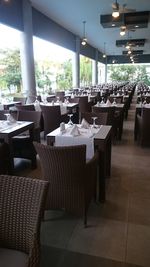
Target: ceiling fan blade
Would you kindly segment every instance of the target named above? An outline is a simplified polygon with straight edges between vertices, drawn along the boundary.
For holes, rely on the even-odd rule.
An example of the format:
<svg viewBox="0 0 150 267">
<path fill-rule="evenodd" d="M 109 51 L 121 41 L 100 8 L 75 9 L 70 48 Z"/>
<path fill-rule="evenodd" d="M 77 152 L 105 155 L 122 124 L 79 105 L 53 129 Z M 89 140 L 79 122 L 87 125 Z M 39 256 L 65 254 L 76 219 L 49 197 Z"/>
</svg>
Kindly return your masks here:
<svg viewBox="0 0 150 267">
<path fill-rule="evenodd" d="M 137 10 L 135 9 L 123 7 L 120 7 L 119 10 L 120 13 L 123 13 L 134 12 Z"/>
<path fill-rule="evenodd" d="M 112 9 L 117 10 L 119 10 L 119 3 L 118 5 L 117 1 L 113 3 L 112 4 Z"/>
</svg>

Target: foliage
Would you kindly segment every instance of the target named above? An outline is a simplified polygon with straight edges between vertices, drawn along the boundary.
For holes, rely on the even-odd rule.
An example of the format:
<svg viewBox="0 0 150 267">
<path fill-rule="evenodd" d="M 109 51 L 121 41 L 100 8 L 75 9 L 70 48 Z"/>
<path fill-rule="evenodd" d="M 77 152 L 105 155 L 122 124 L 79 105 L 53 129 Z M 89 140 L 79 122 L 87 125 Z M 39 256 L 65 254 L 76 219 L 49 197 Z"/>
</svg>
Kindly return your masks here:
<svg viewBox="0 0 150 267">
<path fill-rule="evenodd" d="M 46 88 L 48 91 L 50 88 L 52 83 L 51 81 L 52 71 L 51 73 L 49 63 L 48 61 L 45 61 L 41 62 L 35 62 L 35 75 L 37 87 L 42 88 Z"/>
<path fill-rule="evenodd" d="M 92 64 L 91 59 L 83 56 L 80 56 L 80 84 L 81 86 L 85 86 L 91 84 L 92 82 Z"/>
<path fill-rule="evenodd" d="M 150 85 L 150 77 L 147 72 L 146 67 L 145 65 L 129 65 L 125 64 L 127 65 L 112 65 L 108 66 L 108 73 L 110 77 L 111 81 L 136 81 L 134 82 L 142 81 L 148 85 Z"/>
<path fill-rule="evenodd" d="M 5 50 L 1 49 L 0 52 L 0 73 L 1 71 L 0 78 L 0 87 L 6 87 L 10 89 L 10 86 L 13 85 L 17 86 L 18 93 L 20 91 L 21 87 L 21 72 L 20 57 L 20 53 L 18 49 L 7 49 Z"/>
<path fill-rule="evenodd" d="M 57 89 L 60 90 L 64 90 L 68 89 L 72 87 L 72 62 L 70 58 L 68 61 L 62 63 L 60 67 L 60 72 L 57 73 L 56 78 Z"/>
</svg>

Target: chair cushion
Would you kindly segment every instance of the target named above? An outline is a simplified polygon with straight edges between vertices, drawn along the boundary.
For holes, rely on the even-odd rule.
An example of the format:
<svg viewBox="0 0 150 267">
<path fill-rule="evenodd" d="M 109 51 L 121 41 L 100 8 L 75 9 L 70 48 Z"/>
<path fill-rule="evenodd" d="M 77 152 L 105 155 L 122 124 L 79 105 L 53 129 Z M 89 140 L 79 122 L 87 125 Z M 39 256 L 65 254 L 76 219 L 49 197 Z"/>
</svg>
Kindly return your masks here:
<svg viewBox="0 0 150 267">
<path fill-rule="evenodd" d="M 4 248 L 0 248 L 0 266 L 3 267 L 27 267 L 28 265 L 28 255 L 23 252 L 11 249 Z"/>
</svg>

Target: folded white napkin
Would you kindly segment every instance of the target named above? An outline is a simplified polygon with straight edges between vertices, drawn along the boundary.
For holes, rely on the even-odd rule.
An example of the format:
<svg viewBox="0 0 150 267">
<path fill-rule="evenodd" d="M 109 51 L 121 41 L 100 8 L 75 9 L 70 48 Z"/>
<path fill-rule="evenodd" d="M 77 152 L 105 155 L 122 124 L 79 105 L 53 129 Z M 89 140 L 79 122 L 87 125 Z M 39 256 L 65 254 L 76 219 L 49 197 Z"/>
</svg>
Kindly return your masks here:
<svg viewBox="0 0 150 267">
<path fill-rule="evenodd" d="M 81 123 L 81 127 L 87 129 L 91 128 L 90 127 L 90 124 L 83 118 Z"/>
<path fill-rule="evenodd" d="M 4 105 L 2 104 L 0 104 L 0 110 L 4 110 Z"/>
<path fill-rule="evenodd" d="M 110 100 L 108 98 L 106 104 L 106 105 L 110 106 L 111 104 Z"/>
<path fill-rule="evenodd" d="M 75 136 L 79 136 L 80 134 L 79 130 L 76 124 L 72 127 L 72 128 L 70 132 L 70 135 Z"/>
<path fill-rule="evenodd" d="M 8 118 L 8 121 L 10 124 L 13 123 L 11 124 L 16 123 L 16 119 L 10 114 Z"/>
</svg>

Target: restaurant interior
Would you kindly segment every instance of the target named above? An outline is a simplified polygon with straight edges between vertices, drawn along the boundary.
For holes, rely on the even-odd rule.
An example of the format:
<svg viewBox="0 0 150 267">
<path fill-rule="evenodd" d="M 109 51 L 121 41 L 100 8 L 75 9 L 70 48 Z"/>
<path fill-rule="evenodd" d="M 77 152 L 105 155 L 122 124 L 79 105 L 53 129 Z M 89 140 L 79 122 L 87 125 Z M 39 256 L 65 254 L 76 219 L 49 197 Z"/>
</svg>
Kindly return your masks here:
<svg viewBox="0 0 150 267">
<path fill-rule="evenodd" d="M 107 82 L 107 64 L 150 64 L 150 4 L 148 0 L 127 1 L 117 0 L 97 1 L 78 0 L 74 1 L 64 0 L 60 2 L 49 0 L 0 0 L 0 23 L 18 30 L 22 33 L 23 48 L 22 53 L 22 82 L 26 95 L 16 96 L 11 101 L 0 103 L 0 267 L 50 267 L 64 267 L 68 266 L 77 267 L 150 267 L 150 216 L 148 211 L 150 202 L 150 177 L 149 173 L 150 151 L 150 86 L 142 81 L 136 82 L 132 80 Z M 72 88 L 54 91 L 39 95 L 36 88 L 33 43 L 33 36 L 57 44 L 74 52 Z M 92 83 L 87 86 L 80 86 L 80 55 L 88 57 L 92 60 Z M 105 82 L 98 84 L 98 62 L 105 65 Z"/>
</svg>

